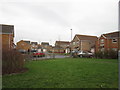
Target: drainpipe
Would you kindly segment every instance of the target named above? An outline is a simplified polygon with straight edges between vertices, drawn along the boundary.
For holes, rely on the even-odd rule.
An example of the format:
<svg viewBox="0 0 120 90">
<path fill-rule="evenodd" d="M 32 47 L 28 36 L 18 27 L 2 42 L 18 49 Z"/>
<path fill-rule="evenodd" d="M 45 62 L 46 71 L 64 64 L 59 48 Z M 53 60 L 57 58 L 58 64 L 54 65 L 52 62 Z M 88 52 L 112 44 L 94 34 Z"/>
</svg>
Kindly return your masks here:
<svg viewBox="0 0 120 90">
<path fill-rule="evenodd" d="M 81 52 L 82 50 L 82 39 L 81 41 Z M 82 56 L 83 55 L 79 56 L 82 57 Z"/>
<path fill-rule="evenodd" d="M 119 69 L 118 67 L 119 72 L 118 70 L 119 74 L 118 73 L 119 77 L 118 85 L 119 83 L 118 87 L 119 85 L 119 90 L 120 90 L 120 49 L 118 52 L 118 59 L 119 65 L 118 63 Z"/>
<path fill-rule="evenodd" d="M 82 50 L 82 39 L 81 41 L 81 52 Z"/>
<path fill-rule="evenodd" d="M 10 49 L 10 33 L 9 35 L 9 51 Z"/>
</svg>

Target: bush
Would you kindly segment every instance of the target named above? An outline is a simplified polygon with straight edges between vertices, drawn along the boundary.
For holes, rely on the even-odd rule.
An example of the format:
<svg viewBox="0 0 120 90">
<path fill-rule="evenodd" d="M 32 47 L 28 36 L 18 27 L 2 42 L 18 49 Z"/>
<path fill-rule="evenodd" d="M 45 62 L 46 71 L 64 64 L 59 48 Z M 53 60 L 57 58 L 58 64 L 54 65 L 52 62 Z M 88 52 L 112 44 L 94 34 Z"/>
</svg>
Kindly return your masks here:
<svg viewBox="0 0 120 90">
<path fill-rule="evenodd" d="M 118 57 L 118 51 L 109 50 L 111 51 L 108 52 L 108 56 L 112 59 L 117 59 Z"/>
<path fill-rule="evenodd" d="M 2 74 L 7 74 L 19 72 L 23 69 L 24 62 L 24 58 L 23 58 L 22 54 L 15 50 L 4 50 L 2 53 Z"/>
<path fill-rule="evenodd" d="M 95 57 L 98 58 L 103 58 L 103 52 L 99 51 L 96 53 L 95 52 Z"/>
<path fill-rule="evenodd" d="M 72 57 L 75 58 L 77 58 L 78 57 L 77 52 L 73 52 L 75 53 L 72 53 Z"/>
<path fill-rule="evenodd" d="M 118 52 L 113 50 L 107 50 L 103 51 L 99 51 L 96 53 L 95 54 L 96 59 L 97 58 L 101 58 L 112 59 L 117 59 L 118 57 Z"/>
</svg>

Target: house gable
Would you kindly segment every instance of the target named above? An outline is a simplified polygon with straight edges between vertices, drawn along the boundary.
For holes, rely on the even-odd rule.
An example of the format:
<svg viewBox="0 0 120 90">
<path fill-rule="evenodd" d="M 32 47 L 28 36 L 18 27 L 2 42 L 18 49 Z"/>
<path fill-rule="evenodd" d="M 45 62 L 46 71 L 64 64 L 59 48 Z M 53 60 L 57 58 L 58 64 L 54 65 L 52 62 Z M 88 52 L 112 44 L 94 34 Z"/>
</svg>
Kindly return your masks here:
<svg viewBox="0 0 120 90">
<path fill-rule="evenodd" d="M 76 34 L 71 42 L 80 41 L 80 40 Z"/>
</svg>

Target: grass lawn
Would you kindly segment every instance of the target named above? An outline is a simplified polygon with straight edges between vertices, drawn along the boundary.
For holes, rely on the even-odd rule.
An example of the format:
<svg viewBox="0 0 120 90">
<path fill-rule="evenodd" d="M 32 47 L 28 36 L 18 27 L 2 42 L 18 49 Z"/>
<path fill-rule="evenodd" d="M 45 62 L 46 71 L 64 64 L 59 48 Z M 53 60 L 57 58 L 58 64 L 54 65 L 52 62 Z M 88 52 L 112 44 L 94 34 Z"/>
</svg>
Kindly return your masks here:
<svg viewBox="0 0 120 90">
<path fill-rule="evenodd" d="M 26 63 L 25 66 L 25 67 L 29 68 L 29 71 L 26 72 L 21 74 L 11 75 L 7 75 L 3 76 L 3 88 L 118 88 L 118 60 L 114 59 L 96 59 L 74 58 L 66 58 L 62 59 L 58 59 L 37 61 L 31 61 Z"/>
</svg>

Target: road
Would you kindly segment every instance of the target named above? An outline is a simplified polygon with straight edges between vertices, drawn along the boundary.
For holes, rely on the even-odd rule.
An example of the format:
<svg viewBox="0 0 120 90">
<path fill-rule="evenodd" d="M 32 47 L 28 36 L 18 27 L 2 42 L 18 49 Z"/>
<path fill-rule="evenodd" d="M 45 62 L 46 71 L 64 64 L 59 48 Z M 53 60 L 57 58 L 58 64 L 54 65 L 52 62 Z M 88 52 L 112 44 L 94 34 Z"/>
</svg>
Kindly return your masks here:
<svg viewBox="0 0 120 90">
<path fill-rule="evenodd" d="M 42 59 L 40 60 L 44 59 L 57 58 L 66 58 L 71 56 L 61 55 L 55 55 L 55 58 L 52 54 L 51 56 L 48 55 L 44 57 L 38 57 L 40 58 L 36 57 L 32 58 L 32 60 L 39 60 Z"/>
</svg>

